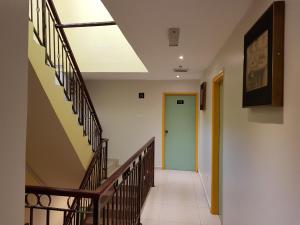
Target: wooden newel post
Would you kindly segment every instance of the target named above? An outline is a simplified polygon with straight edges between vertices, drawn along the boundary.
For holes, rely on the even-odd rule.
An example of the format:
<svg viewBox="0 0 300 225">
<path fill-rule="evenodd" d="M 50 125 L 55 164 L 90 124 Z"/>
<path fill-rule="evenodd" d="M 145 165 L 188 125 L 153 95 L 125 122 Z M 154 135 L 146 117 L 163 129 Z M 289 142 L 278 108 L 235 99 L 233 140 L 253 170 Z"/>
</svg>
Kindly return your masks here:
<svg viewBox="0 0 300 225">
<path fill-rule="evenodd" d="M 99 215 L 100 217 L 99 206 L 99 197 L 94 197 L 93 200 L 93 225 L 98 225 L 99 220 L 100 222 Z"/>
<path fill-rule="evenodd" d="M 108 140 L 106 140 L 105 147 L 105 179 L 109 178 L 108 177 Z"/>
</svg>

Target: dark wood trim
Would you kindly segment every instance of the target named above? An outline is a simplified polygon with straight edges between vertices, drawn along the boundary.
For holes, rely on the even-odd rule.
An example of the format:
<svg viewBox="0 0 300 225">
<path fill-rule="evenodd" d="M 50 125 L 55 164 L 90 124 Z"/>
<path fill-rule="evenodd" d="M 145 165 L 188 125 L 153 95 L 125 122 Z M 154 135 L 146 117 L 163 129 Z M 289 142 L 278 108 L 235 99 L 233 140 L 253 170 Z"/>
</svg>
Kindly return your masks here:
<svg viewBox="0 0 300 225">
<path fill-rule="evenodd" d="M 88 27 L 105 26 L 112 26 L 117 25 L 115 21 L 109 21 L 105 22 L 94 22 L 82 23 L 78 23 L 62 24 L 57 24 L 56 27 L 59 28 L 73 28 Z"/>
<path fill-rule="evenodd" d="M 285 5 L 285 1 L 274 1 L 272 4 L 246 34 L 244 37 L 244 63 L 243 86 L 243 107 L 250 107 L 266 105 L 270 106 L 281 107 L 283 106 L 284 71 L 284 41 Z M 249 91 L 246 90 L 247 80 L 247 48 L 261 35 L 268 30 L 268 65 L 267 63 L 268 71 L 268 82 L 266 86 Z"/>
<path fill-rule="evenodd" d="M 74 197 L 91 198 L 95 198 L 99 197 L 99 194 L 95 191 L 90 191 L 78 189 L 59 188 L 55 187 L 50 187 L 36 186 L 26 185 L 25 189 L 25 193 L 39 194 L 52 195 L 61 196 Z"/>
<path fill-rule="evenodd" d="M 276 1 L 273 5 L 273 50 L 272 54 L 273 60 L 273 81 L 272 86 L 273 84 L 272 91 L 272 106 L 283 106 L 284 76 L 284 48 L 285 18 L 285 2 L 281 1 Z"/>
</svg>

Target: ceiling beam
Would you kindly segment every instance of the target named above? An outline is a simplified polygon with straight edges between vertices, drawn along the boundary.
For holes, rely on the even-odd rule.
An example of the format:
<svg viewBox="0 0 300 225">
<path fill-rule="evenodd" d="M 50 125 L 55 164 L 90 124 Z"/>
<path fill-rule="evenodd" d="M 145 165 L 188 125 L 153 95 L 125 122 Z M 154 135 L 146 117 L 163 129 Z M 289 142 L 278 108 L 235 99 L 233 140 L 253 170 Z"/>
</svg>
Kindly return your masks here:
<svg viewBox="0 0 300 225">
<path fill-rule="evenodd" d="M 107 22 L 94 22 L 82 23 L 78 23 L 62 24 L 57 24 L 56 27 L 59 28 L 72 28 L 87 27 L 104 26 L 109 26 L 116 25 L 116 22 L 114 21 L 109 21 Z"/>
</svg>

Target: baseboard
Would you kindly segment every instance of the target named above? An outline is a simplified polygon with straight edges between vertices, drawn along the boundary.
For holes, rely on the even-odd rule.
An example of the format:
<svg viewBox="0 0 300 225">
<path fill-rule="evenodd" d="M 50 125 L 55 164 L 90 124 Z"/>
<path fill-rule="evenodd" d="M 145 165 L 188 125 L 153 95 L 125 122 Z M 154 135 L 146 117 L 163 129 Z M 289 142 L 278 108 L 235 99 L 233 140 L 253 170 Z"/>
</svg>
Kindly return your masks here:
<svg viewBox="0 0 300 225">
<path fill-rule="evenodd" d="M 200 181 L 203 187 L 205 194 L 205 196 L 209 206 L 210 209 L 211 207 L 211 202 L 209 197 L 208 194 L 206 187 L 205 187 L 202 175 L 199 171 L 198 173 L 200 178 Z"/>
</svg>

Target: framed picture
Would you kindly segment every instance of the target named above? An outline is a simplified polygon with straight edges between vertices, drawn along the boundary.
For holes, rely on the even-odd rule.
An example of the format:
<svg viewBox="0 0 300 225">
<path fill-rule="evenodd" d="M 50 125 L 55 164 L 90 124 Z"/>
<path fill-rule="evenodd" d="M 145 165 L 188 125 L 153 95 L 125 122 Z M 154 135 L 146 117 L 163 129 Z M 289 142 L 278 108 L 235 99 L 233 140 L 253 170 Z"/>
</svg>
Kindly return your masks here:
<svg viewBox="0 0 300 225">
<path fill-rule="evenodd" d="M 243 107 L 248 107 L 265 105 L 278 106 L 283 106 L 283 88 L 284 66 L 284 25 L 285 5 L 285 1 L 275 1 L 255 24 L 247 33 L 244 38 L 244 60 L 243 83 Z"/>
<path fill-rule="evenodd" d="M 200 110 L 205 110 L 206 106 L 206 84 L 208 83 L 204 82 L 200 85 Z"/>
</svg>

